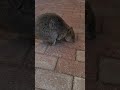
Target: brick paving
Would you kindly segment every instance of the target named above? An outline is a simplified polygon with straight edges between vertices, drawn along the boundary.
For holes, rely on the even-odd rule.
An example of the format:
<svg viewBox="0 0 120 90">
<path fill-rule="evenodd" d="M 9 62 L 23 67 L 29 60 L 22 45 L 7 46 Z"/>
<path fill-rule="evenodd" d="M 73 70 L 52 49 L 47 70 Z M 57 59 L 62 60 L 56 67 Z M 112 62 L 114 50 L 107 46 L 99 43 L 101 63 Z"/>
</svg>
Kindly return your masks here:
<svg viewBox="0 0 120 90">
<path fill-rule="evenodd" d="M 75 76 L 74 81 L 73 90 L 85 90 L 85 79 L 76 77 Z"/>
<path fill-rule="evenodd" d="M 45 55 L 40 54 L 36 54 L 35 57 L 36 63 L 35 61 L 35 66 L 41 68 L 50 70 L 54 70 L 55 66 L 56 66 L 57 58 L 55 57 L 53 57 Z"/>
<path fill-rule="evenodd" d="M 42 14 L 47 12 L 56 13 L 62 17 L 66 22 L 68 25 L 72 26 L 74 30 L 76 35 L 76 39 L 75 43 L 71 43 L 65 42 L 58 43 L 54 46 L 50 46 L 48 45 L 42 44 L 40 40 L 38 39 L 35 40 L 35 65 L 36 69 L 35 76 L 35 84 L 36 90 L 85 90 L 85 47 L 85 11 L 84 13 L 85 7 L 84 3 L 85 4 L 84 0 L 41 0 L 35 0 L 35 15 L 36 17 Z"/>
<path fill-rule="evenodd" d="M 49 90 L 71 90 L 72 85 L 72 81 L 73 77 L 68 75 L 57 73 L 52 72 L 47 70 L 37 69 L 36 70 L 35 79 L 36 85 L 35 83 L 35 87 L 40 88 L 41 88 Z"/>
</svg>

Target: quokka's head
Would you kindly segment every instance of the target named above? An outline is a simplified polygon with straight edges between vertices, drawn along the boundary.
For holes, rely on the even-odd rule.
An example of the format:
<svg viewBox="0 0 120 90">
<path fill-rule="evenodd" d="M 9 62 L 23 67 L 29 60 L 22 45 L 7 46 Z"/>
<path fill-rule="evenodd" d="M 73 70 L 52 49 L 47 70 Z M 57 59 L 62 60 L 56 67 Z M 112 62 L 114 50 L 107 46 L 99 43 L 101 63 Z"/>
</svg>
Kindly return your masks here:
<svg viewBox="0 0 120 90">
<path fill-rule="evenodd" d="M 68 42 L 75 42 L 75 35 L 74 31 L 72 27 L 71 26 L 68 30 L 66 37 L 65 35 L 65 40 Z"/>
</svg>

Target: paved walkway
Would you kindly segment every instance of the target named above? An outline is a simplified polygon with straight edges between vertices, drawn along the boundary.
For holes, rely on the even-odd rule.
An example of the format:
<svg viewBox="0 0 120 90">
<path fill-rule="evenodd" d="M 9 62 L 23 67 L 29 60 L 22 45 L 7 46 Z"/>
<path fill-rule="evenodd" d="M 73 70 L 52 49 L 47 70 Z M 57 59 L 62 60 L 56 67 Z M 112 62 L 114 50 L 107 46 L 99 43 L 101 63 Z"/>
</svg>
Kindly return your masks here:
<svg viewBox="0 0 120 90">
<path fill-rule="evenodd" d="M 35 74 L 35 84 L 36 90 L 42 90 L 40 89 L 47 90 L 85 90 L 85 47 L 85 29 L 84 25 L 85 21 L 84 14 L 84 0 L 41 0 L 35 0 L 35 16 L 37 16 L 43 13 L 48 12 L 52 12 L 56 13 L 62 17 L 68 24 L 69 25 L 73 27 L 76 34 L 76 42 L 74 43 L 70 43 L 64 42 L 57 44 L 54 46 L 50 46 L 42 44 L 41 45 L 41 41 L 37 39 L 35 41 L 35 65 L 36 69 Z"/>
</svg>

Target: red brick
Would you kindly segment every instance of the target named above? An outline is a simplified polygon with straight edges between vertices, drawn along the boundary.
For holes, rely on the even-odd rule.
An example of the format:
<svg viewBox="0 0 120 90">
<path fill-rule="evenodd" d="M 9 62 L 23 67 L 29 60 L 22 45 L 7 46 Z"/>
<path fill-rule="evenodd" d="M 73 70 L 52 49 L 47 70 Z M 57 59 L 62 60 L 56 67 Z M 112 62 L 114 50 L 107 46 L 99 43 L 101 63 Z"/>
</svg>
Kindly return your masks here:
<svg viewBox="0 0 120 90">
<path fill-rule="evenodd" d="M 85 15 L 81 14 L 83 15 L 79 15 L 75 13 L 72 14 L 72 12 L 70 12 L 66 14 L 63 14 L 63 18 L 69 26 L 73 27 L 75 29 L 75 33 L 85 33 Z M 79 28 L 79 32 L 78 30 Z M 77 31 L 76 32 L 76 30 L 77 30 Z"/>
<path fill-rule="evenodd" d="M 78 61 L 85 62 L 85 51 L 83 51 L 77 50 L 76 57 L 77 62 Z"/>
<path fill-rule="evenodd" d="M 68 17 L 66 16 L 74 14 L 73 13 L 73 8 L 61 8 L 57 10 L 61 10 L 63 14 L 63 16 L 62 18 L 67 22 L 69 19 L 67 19 L 67 20 L 63 18 L 64 16 Z"/>
<path fill-rule="evenodd" d="M 53 3 L 55 1 L 51 0 L 35 0 L 35 5 L 40 4 Z"/>
<path fill-rule="evenodd" d="M 77 61 L 73 61 L 66 59 L 60 58 L 58 61 L 56 69 L 56 72 L 67 74 L 79 77 L 86 77 L 84 76 L 85 74 L 85 63 L 82 63 Z"/>
<path fill-rule="evenodd" d="M 76 0 L 77 3 L 85 2 L 85 0 Z"/>
<path fill-rule="evenodd" d="M 76 37 L 75 43 L 71 43 L 65 42 L 64 41 L 63 46 L 70 48 L 78 49 L 81 50 L 85 50 L 85 34 L 76 34 L 75 33 Z"/>
<path fill-rule="evenodd" d="M 80 16 L 80 22 L 83 24 L 85 24 L 85 16 L 86 15 L 82 14 Z"/>
<path fill-rule="evenodd" d="M 80 4 L 80 8 L 81 12 L 79 13 L 85 13 L 85 2 L 80 2 L 82 3 L 78 3 Z"/>
<path fill-rule="evenodd" d="M 80 24 L 80 30 L 82 30 L 77 33 L 85 33 L 85 23 L 81 23 L 83 24 Z"/>
<path fill-rule="evenodd" d="M 42 13 L 47 13 L 45 12 L 50 13 L 55 13 L 61 16 L 61 18 L 63 14 L 62 11 L 54 7 L 50 7 L 52 8 L 47 8 L 42 11 Z"/>
<path fill-rule="evenodd" d="M 45 54 L 55 56 L 61 57 L 73 60 L 75 60 L 75 56 L 76 50 L 75 49 L 67 48 L 63 46 L 61 45 L 63 44 L 57 44 L 54 46 L 49 46 L 46 51 Z"/>
<path fill-rule="evenodd" d="M 44 90 L 46 89 L 36 88 L 34 89 L 37 90 Z"/>
<path fill-rule="evenodd" d="M 63 14 L 63 19 L 67 22 L 65 23 L 69 23 L 67 24 L 75 28 L 79 28 L 80 26 L 80 16 L 79 16 L 74 15 L 73 17 L 72 11 L 71 13 Z"/>
<path fill-rule="evenodd" d="M 66 3 L 62 4 L 65 6 L 60 8 L 64 8 L 67 12 L 68 9 L 68 11 L 72 11 L 73 13 L 73 10 L 76 6 L 73 4 L 67 3 L 65 4 Z"/>
<path fill-rule="evenodd" d="M 71 90 L 72 86 L 73 77 L 68 75 L 57 73 L 52 72 L 47 70 L 37 69 L 36 68 L 35 77 L 35 87 L 38 88 L 43 88 L 45 90 Z"/>
<path fill-rule="evenodd" d="M 81 34 L 81 33 L 85 34 L 85 24 L 81 24 L 80 23 L 79 28 L 74 26 L 73 27 L 75 33 L 77 33 Z"/>
<path fill-rule="evenodd" d="M 73 84 L 73 90 L 85 90 L 85 79 L 76 77 L 74 79 L 74 84 L 73 82 L 74 86 Z"/>
<path fill-rule="evenodd" d="M 57 57 L 53 57 L 49 56 L 36 53 L 35 56 L 35 67 L 38 67 L 43 69 L 54 70 L 57 60 Z"/>
<path fill-rule="evenodd" d="M 50 6 L 49 5 L 45 8 L 44 9 L 42 5 L 42 8 L 39 9 L 39 7 L 37 11 L 36 9 L 35 15 L 36 17 L 42 14 L 47 13 L 55 13 L 61 16 L 62 18 L 63 13 L 61 12 L 63 11 L 57 8 L 56 9 L 56 5 L 55 7 L 54 4 Z M 45 7 L 45 6 L 44 5 L 44 7 Z"/>
<path fill-rule="evenodd" d="M 36 43 L 35 48 L 35 52 L 42 53 L 44 53 L 47 48 L 47 45 L 45 44 L 40 43 Z"/>
<path fill-rule="evenodd" d="M 76 7 L 74 9 L 73 13 L 81 13 L 79 14 L 84 13 L 85 13 L 85 2 L 79 2 L 81 3 L 76 3 Z"/>
<path fill-rule="evenodd" d="M 35 46 L 38 46 L 41 42 L 41 40 L 37 39 L 35 39 Z"/>
</svg>

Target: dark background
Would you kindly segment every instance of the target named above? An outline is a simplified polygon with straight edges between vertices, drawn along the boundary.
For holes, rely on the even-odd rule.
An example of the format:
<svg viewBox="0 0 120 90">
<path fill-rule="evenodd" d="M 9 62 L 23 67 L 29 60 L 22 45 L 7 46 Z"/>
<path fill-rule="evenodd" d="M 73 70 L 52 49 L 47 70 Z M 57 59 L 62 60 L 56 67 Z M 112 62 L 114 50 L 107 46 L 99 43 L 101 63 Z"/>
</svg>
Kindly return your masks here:
<svg viewBox="0 0 120 90">
<path fill-rule="evenodd" d="M 35 70 L 34 65 L 35 65 L 34 44 L 34 22 L 35 14 L 34 16 L 35 11 L 34 9 L 35 5 L 34 0 L 0 0 L 0 89 L 3 90 L 34 90 L 35 86 Z"/>
<path fill-rule="evenodd" d="M 86 54 L 85 52 L 86 58 L 86 63 L 85 61 L 86 67 L 85 66 L 86 75 L 86 82 L 85 87 L 86 85 L 86 90 L 120 90 L 120 83 L 113 83 L 113 81 L 110 82 L 111 79 L 115 81 L 114 82 L 120 81 L 119 75 L 120 67 L 119 63 L 120 57 L 120 21 L 120 1 L 118 0 L 99 0 L 87 0 L 85 1 L 89 1 L 89 3 L 95 15 L 96 27 L 96 38 L 92 40 L 90 40 L 86 39 L 86 44 L 85 42 L 86 50 Z M 107 83 L 102 79 L 101 78 L 101 71 L 100 67 L 99 67 L 102 60 L 101 58 L 109 58 L 108 60 L 112 58 L 113 59 L 114 59 L 110 64 L 109 62 L 111 70 L 108 69 L 108 70 L 103 73 L 106 78 L 109 77 L 110 77 Z M 118 63 L 115 64 L 118 66 L 113 66 L 115 65 L 114 60 L 118 59 Z M 107 67 L 108 65 L 109 64 L 105 64 L 105 66 L 106 68 L 102 68 L 105 70 Z M 106 73 L 111 73 L 106 75 L 105 75 Z"/>
</svg>

